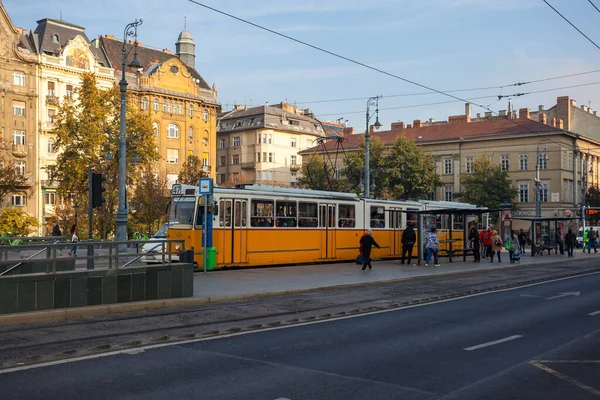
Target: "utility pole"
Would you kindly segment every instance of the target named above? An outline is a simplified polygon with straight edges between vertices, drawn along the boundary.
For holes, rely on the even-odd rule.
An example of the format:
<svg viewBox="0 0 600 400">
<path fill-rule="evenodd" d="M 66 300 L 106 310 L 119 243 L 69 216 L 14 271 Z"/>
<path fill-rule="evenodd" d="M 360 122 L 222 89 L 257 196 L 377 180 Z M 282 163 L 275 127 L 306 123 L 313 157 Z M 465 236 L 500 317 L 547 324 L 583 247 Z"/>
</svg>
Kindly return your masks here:
<svg viewBox="0 0 600 400">
<path fill-rule="evenodd" d="M 88 240 L 89 242 L 93 241 L 92 233 L 93 225 L 93 169 L 92 164 L 89 164 L 88 169 Z M 87 269 L 94 269 L 94 263 L 93 256 L 94 252 L 93 245 L 88 243 L 87 250 Z"/>
<path fill-rule="evenodd" d="M 372 116 L 370 113 L 370 106 L 375 106 L 376 108 L 375 112 L 376 120 L 374 125 L 375 129 L 377 129 L 382 126 L 378 119 L 378 100 L 383 96 L 378 96 L 373 97 L 369 98 L 367 102 L 366 120 L 365 141 L 365 170 L 364 177 L 365 175 L 364 197 L 369 199 L 370 195 L 370 135 L 369 122 Z"/>
<path fill-rule="evenodd" d="M 583 232 L 585 232 L 585 217 L 586 219 L 585 213 L 586 205 L 587 185 L 588 163 L 588 158 L 586 154 L 583 160 L 582 177 L 582 202 L 581 217 Z"/>
</svg>

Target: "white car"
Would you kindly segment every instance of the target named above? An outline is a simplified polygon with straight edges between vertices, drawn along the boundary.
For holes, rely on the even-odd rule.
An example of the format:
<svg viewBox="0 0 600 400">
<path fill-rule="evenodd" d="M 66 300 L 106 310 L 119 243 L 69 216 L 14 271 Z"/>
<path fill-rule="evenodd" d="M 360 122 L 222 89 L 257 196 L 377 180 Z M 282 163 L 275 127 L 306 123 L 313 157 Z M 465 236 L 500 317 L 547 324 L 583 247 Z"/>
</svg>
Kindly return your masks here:
<svg viewBox="0 0 600 400">
<path fill-rule="evenodd" d="M 141 257 L 141 261 L 147 263 L 163 263 L 163 249 L 166 251 L 164 256 L 165 262 L 168 262 L 168 253 L 166 247 L 166 243 L 162 242 L 151 242 L 154 240 L 166 240 L 167 236 L 168 224 L 164 224 L 149 240 L 149 242 L 144 244 L 141 249 L 143 256 Z M 178 254 L 171 254 L 171 261 L 178 261 L 179 258 Z"/>
</svg>

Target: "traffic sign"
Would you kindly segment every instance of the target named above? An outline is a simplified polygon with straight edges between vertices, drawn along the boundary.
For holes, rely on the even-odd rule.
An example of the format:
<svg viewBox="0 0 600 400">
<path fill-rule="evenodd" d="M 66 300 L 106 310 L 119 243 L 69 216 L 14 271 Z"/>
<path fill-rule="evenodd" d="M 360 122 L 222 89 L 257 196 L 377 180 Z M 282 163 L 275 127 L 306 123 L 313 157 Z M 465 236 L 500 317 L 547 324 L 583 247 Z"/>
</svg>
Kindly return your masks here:
<svg viewBox="0 0 600 400">
<path fill-rule="evenodd" d="M 213 190 L 213 182 L 212 178 L 201 178 L 199 182 L 199 193 L 202 195 L 207 195 L 212 194 Z"/>
</svg>

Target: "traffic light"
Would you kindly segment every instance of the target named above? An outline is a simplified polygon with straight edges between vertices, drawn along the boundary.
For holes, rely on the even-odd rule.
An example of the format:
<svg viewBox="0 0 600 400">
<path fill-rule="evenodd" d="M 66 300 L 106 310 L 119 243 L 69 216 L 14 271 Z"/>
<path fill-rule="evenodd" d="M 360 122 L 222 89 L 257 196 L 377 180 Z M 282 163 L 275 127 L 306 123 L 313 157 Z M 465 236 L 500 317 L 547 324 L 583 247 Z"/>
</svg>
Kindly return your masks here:
<svg viewBox="0 0 600 400">
<path fill-rule="evenodd" d="M 99 207 L 106 201 L 102 194 L 107 189 L 102 186 L 104 181 L 106 180 L 105 176 L 101 174 L 97 173 L 92 173 L 92 207 L 94 208 Z"/>
</svg>

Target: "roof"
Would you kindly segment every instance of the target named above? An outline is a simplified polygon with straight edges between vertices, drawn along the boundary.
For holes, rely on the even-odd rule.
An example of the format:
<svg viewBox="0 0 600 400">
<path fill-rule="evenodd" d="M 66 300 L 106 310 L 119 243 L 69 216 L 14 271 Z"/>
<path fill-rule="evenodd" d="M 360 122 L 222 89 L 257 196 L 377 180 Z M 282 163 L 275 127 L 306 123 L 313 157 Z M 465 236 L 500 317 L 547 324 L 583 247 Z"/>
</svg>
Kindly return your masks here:
<svg viewBox="0 0 600 400">
<path fill-rule="evenodd" d="M 46 18 L 37 21 L 37 27 L 31 36 L 37 36 L 33 41 L 37 46 L 37 52 L 41 53 L 58 54 L 62 48 L 64 48 L 70 40 L 74 39 L 77 35 L 81 35 L 89 44 L 89 40 L 84 31 L 85 28 L 80 26 L 69 23 L 65 21 L 62 21 Z M 53 40 L 55 35 L 58 36 L 58 41 Z"/>
<path fill-rule="evenodd" d="M 322 125 L 326 135 L 329 136 L 344 136 L 344 125 L 335 123 L 327 122 L 321 122 Z"/>
<path fill-rule="evenodd" d="M 137 50 L 137 59 L 143 68 L 144 72 L 157 62 L 162 63 L 174 58 L 180 58 L 174 54 L 138 45 Z M 100 39 L 102 46 L 110 64 L 108 66 L 113 68 L 118 71 L 121 71 L 121 67 L 123 42 L 103 35 Z M 210 86 L 206 82 L 196 70 L 186 64 L 186 68 L 193 77 L 198 80 L 198 86 L 201 88 L 211 90 Z M 133 59 L 134 55 L 134 51 L 130 51 L 134 45 L 127 42 L 126 47 L 128 54 L 126 61 L 127 66 Z M 138 72 L 131 68 L 126 66 L 127 72 L 133 73 Z"/>
<path fill-rule="evenodd" d="M 436 142 L 450 140 L 456 140 L 460 138 L 481 138 L 493 136 L 539 133 L 560 132 L 565 130 L 554 127 L 529 119 L 499 119 L 479 122 L 458 122 L 438 124 L 414 128 L 395 129 L 372 133 L 370 137 L 377 137 L 381 139 L 385 145 L 392 145 L 400 135 L 420 143 Z M 345 135 L 344 140 L 344 146 L 346 150 L 355 149 L 359 147 L 364 137 L 364 134 Z M 335 142 L 331 141 L 324 144 L 326 150 L 333 150 L 335 146 Z M 315 149 L 307 149 L 300 153 L 307 152 Z"/>
<path fill-rule="evenodd" d="M 193 42 L 193 39 L 191 33 L 187 30 L 185 29 L 179 34 L 178 38 L 178 42 L 186 41 Z"/>
</svg>

